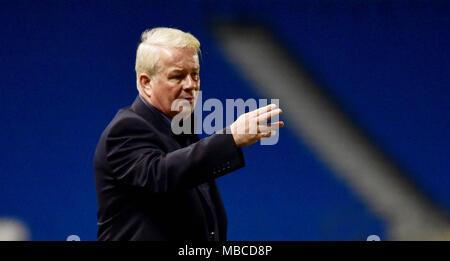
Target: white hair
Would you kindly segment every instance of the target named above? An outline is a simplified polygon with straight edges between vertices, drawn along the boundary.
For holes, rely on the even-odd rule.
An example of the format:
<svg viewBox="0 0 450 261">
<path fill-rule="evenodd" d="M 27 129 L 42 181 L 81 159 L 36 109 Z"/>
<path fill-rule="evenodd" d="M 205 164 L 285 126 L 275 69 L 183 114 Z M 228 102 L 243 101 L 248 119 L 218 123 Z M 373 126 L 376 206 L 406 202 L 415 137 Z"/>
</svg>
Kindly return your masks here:
<svg viewBox="0 0 450 261">
<path fill-rule="evenodd" d="M 139 75 L 145 73 L 151 77 L 159 70 L 158 66 L 160 47 L 193 48 L 197 53 L 200 52 L 200 43 L 198 39 L 193 36 L 193 35 L 174 28 L 158 27 L 159 28 L 148 29 L 143 32 L 141 36 L 141 41 L 137 49 L 135 67 L 137 82 L 137 89 L 140 90 Z"/>
</svg>

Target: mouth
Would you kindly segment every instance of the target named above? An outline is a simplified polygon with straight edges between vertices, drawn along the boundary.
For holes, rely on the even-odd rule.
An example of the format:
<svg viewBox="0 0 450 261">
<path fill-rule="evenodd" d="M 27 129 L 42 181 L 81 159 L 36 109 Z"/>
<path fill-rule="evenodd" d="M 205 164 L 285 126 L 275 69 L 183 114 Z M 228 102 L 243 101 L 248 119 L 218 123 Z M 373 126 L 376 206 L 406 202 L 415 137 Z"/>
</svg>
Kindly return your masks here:
<svg viewBox="0 0 450 261">
<path fill-rule="evenodd" d="M 188 101 L 192 103 L 194 100 L 194 98 L 192 97 L 183 97 L 182 99 L 188 100 Z"/>
</svg>

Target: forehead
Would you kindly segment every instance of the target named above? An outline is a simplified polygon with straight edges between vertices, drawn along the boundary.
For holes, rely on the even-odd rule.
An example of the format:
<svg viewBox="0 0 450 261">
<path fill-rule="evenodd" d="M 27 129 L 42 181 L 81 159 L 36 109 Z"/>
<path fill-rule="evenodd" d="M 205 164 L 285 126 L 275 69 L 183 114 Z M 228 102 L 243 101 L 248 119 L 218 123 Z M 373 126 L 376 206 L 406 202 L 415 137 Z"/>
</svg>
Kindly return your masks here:
<svg viewBox="0 0 450 261">
<path fill-rule="evenodd" d="M 160 54 L 160 61 L 163 66 L 167 69 L 199 69 L 199 59 L 197 54 L 194 49 L 190 48 L 177 48 L 161 47 Z"/>
</svg>

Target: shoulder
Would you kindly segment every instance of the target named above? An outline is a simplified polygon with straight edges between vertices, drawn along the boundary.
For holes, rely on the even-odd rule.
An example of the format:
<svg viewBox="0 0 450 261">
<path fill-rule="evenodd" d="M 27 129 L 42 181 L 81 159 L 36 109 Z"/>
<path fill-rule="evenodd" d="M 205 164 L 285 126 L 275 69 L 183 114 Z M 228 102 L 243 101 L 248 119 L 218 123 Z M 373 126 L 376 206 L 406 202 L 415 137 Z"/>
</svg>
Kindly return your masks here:
<svg viewBox="0 0 450 261">
<path fill-rule="evenodd" d="M 124 140 L 131 138 L 145 137 L 149 138 L 149 135 L 154 137 L 158 132 L 156 128 L 149 122 L 138 114 L 133 111 L 130 107 L 125 107 L 127 108 L 120 109 L 106 127 L 103 131 L 98 142 L 98 146 L 102 147 L 109 143 L 112 141 Z"/>
<path fill-rule="evenodd" d="M 148 131 L 152 129 L 152 123 L 148 121 L 138 114 L 133 111 L 130 107 L 128 107 L 118 111 L 114 118 L 111 121 L 105 130 L 110 134 L 117 134 L 123 132 L 138 132 L 143 130 Z"/>
</svg>

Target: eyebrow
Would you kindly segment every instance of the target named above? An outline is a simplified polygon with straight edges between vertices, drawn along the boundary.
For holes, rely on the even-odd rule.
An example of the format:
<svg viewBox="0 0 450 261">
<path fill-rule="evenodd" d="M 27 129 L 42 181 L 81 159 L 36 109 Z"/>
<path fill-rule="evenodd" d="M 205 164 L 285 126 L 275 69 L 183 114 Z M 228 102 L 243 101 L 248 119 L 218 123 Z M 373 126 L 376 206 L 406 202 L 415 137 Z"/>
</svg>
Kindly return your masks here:
<svg viewBox="0 0 450 261">
<path fill-rule="evenodd" d="M 175 68 L 177 69 L 169 70 L 169 74 L 175 74 L 185 72 L 185 69 L 181 69 Z"/>
<path fill-rule="evenodd" d="M 188 71 L 186 69 L 180 68 L 173 68 L 175 69 L 170 69 L 169 73 L 176 73 Z M 198 72 L 200 69 L 200 67 L 196 67 L 195 66 L 194 71 Z"/>
</svg>

